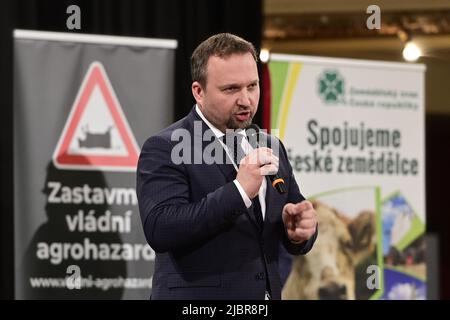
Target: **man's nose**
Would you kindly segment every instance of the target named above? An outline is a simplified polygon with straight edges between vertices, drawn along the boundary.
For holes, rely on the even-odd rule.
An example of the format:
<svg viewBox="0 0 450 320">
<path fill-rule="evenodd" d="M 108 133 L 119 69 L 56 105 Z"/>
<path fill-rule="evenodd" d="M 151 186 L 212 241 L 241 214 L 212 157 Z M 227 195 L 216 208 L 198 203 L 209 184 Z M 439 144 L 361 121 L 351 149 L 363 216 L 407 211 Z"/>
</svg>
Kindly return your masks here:
<svg viewBox="0 0 450 320">
<path fill-rule="evenodd" d="M 252 105 L 252 99 L 250 94 L 246 88 L 242 90 L 241 90 L 237 100 L 237 104 L 240 106 L 246 106 L 248 107 Z"/>
</svg>

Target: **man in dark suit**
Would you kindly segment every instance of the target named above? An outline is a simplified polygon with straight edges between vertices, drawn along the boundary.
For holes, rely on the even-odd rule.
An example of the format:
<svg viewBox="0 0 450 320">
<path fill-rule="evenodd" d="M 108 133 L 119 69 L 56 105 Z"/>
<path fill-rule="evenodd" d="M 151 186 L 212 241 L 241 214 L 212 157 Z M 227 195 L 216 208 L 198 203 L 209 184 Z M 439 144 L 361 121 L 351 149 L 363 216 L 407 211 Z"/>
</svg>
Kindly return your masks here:
<svg viewBox="0 0 450 320">
<path fill-rule="evenodd" d="M 147 140 L 142 148 L 137 171 L 137 192 L 142 223 L 147 241 L 156 253 L 155 270 L 153 278 L 152 299 L 281 299 L 281 287 L 278 265 L 279 244 L 283 243 L 288 252 L 298 255 L 307 253 L 312 247 L 317 235 L 317 225 L 314 208 L 301 194 L 292 172 L 285 149 L 275 137 L 267 136 L 269 148 L 253 146 L 248 142 L 244 129 L 250 125 L 256 112 L 260 94 L 256 53 L 252 44 L 239 37 L 229 34 L 218 34 L 207 39 L 197 47 L 191 58 L 192 92 L 197 103 L 187 116 Z M 284 179 L 286 192 L 282 195 L 274 189 L 268 176 L 276 173 Z M 228 142 L 234 139 L 235 147 Z"/>
</svg>

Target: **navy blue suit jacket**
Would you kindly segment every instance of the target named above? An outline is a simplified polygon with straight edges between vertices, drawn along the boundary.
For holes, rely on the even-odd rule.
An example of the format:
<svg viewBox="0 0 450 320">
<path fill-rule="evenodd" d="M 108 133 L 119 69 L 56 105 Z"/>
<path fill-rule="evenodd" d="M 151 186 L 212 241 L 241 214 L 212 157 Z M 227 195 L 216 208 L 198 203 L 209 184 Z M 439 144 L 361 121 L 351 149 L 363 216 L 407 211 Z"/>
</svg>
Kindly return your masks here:
<svg viewBox="0 0 450 320">
<path fill-rule="evenodd" d="M 143 146 L 138 163 L 137 176 L 137 192 L 140 214 L 145 235 L 149 245 L 156 251 L 156 257 L 151 299 L 263 299 L 266 289 L 266 276 L 268 281 L 273 299 L 281 299 L 281 286 L 278 268 L 278 252 L 281 241 L 290 254 L 305 254 L 311 249 L 318 232 L 308 241 L 300 245 L 293 244 L 287 238 L 281 216 L 283 206 L 288 202 L 296 203 L 304 199 L 294 178 L 284 147 L 282 147 L 279 156 L 279 175 L 284 178 L 287 189 L 286 194 L 280 195 L 271 187 L 269 179 L 266 194 L 266 210 L 263 228 L 259 227 L 251 211 L 247 209 L 241 196 L 233 181 L 237 174 L 232 164 L 174 164 L 171 157 L 172 151 L 179 141 L 172 141 L 172 134 L 178 129 L 191 135 L 191 154 L 182 154 L 192 160 L 202 154 L 207 145 L 219 142 L 214 136 L 211 141 L 195 142 L 201 141 L 205 130 L 210 130 L 193 108 L 189 115 L 147 140 Z"/>
</svg>

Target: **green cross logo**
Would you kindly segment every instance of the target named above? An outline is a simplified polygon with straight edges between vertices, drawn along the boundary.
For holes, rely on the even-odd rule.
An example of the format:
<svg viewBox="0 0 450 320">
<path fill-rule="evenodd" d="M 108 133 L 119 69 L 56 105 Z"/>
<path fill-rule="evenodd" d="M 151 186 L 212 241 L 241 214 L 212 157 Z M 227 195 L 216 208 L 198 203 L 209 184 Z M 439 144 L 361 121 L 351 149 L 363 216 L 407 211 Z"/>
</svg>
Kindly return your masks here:
<svg viewBox="0 0 450 320">
<path fill-rule="evenodd" d="M 319 79 L 319 94 L 326 103 L 334 103 L 338 102 L 339 98 L 344 95 L 344 80 L 341 76 L 338 71 L 334 70 L 326 70 L 323 74 Z"/>
</svg>

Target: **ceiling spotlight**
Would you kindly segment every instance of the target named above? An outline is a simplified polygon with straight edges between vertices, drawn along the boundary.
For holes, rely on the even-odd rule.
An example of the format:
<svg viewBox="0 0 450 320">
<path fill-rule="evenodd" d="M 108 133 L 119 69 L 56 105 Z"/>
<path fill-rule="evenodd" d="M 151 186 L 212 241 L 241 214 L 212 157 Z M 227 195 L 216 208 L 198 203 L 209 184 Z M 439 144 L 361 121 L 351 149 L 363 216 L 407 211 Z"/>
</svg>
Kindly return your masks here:
<svg viewBox="0 0 450 320">
<path fill-rule="evenodd" d="M 421 50 L 414 42 L 410 41 L 408 41 L 405 46 L 403 50 L 403 56 L 405 60 L 411 62 L 415 61 L 422 55 L 422 51 Z"/>
<path fill-rule="evenodd" d="M 268 49 L 262 48 L 260 52 L 260 53 L 259 57 L 261 62 L 263 63 L 267 63 L 268 62 L 270 57 L 270 53 Z"/>
</svg>

